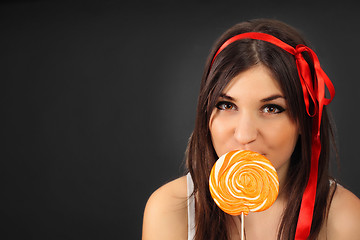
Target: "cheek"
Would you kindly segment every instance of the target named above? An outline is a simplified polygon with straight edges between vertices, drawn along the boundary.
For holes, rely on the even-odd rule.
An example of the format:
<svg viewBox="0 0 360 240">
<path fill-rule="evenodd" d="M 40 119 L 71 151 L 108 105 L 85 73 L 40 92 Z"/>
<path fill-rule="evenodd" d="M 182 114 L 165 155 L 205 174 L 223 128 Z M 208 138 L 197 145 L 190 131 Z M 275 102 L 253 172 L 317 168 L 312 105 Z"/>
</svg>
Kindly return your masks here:
<svg viewBox="0 0 360 240">
<path fill-rule="evenodd" d="M 292 144 L 297 137 L 298 135 L 296 130 L 294 129 L 296 128 L 283 126 L 282 127 L 275 129 L 273 129 L 272 133 L 273 137 L 272 138 L 274 142 L 274 144 L 281 146 L 292 145 Z"/>
<path fill-rule="evenodd" d="M 228 130 L 227 129 L 226 124 L 222 124 L 221 122 L 214 120 L 210 126 L 210 132 L 213 139 L 214 140 L 216 141 L 222 139 L 226 134 Z"/>
<path fill-rule="evenodd" d="M 229 127 L 229 124 L 224 124 L 224 122 L 218 117 L 214 117 L 216 118 L 210 119 L 209 128 L 211 136 L 213 146 L 216 152 L 219 156 L 222 155 L 223 149 L 228 141 L 231 137 L 231 131 Z"/>
<path fill-rule="evenodd" d="M 267 141 L 271 150 L 273 151 L 273 157 L 274 165 L 278 165 L 289 160 L 294 150 L 299 134 L 298 130 L 297 125 L 291 122 L 286 124 L 284 123 L 272 128 L 272 129 L 267 132 Z"/>
<path fill-rule="evenodd" d="M 209 127 L 210 132 L 213 145 L 216 151 L 217 142 L 221 141 L 222 135 L 221 133 L 224 132 L 220 129 L 224 127 L 220 124 L 217 123 L 219 122 L 215 120 L 214 122 L 214 120 L 210 122 Z"/>
</svg>

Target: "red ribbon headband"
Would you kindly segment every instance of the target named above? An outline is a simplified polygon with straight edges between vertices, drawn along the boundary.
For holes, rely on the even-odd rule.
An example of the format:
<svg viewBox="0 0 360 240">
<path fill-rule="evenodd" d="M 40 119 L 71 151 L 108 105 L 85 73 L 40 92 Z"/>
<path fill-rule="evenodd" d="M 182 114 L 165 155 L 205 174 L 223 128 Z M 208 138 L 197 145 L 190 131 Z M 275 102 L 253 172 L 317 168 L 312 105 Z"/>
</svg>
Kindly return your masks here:
<svg viewBox="0 0 360 240">
<path fill-rule="evenodd" d="M 335 90 L 332 83 L 321 67 L 317 55 L 311 49 L 306 46 L 301 44 L 296 46 L 296 48 L 293 47 L 273 36 L 268 34 L 256 32 L 249 32 L 233 36 L 223 43 L 214 56 L 212 61 L 211 66 L 220 52 L 233 42 L 245 39 L 252 39 L 265 41 L 275 45 L 295 56 L 299 76 L 301 83 L 307 113 L 310 117 L 314 117 L 313 123 L 312 142 L 311 163 L 310 174 L 306 188 L 303 195 L 300 210 L 295 237 L 295 240 L 305 240 L 309 236 L 312 222 L 316 193 L 318 169 L 318 162 L 321 150 L 320 135 L 320 129 L 323 106 L 329 104 L 332 100 L 335 94 Z M 313 62 L 315 72 L 313 77 L 312 75 L 308 64 L 303 57 L 302 52 L 307 52 Z M 325 86 L 329 90 L 330 98 L 325 98 Z M 314 111 L 310 114 L 310 99 L 314 106 Z"/>
</svg>

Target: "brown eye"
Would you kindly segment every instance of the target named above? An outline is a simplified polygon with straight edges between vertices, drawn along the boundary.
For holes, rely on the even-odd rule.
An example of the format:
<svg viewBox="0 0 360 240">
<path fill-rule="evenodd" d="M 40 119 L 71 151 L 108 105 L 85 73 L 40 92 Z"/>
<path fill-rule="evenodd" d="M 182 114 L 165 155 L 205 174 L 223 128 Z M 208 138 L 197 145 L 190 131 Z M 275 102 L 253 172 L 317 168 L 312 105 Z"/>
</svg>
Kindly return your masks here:
<svg viewBox="0 0 360 240">
<path fill-rule="evenodd" d="M 231 102 L 221 101 L 223 102 L 220 102 L 216 104 L 216 108 L 218 108 L 220 110 L 231 110 L 235 109 L 234 103 L 233 105 Z"/>
<path fill-rule="evenodd" d="M 278 105 L 274 104 L 268 104 L 270 105 L 265 105 L 263 109 L 264 114 L 265 113 L 272 114 L 278 114 L 286 110 L 282 107 Z"/>
</svg>

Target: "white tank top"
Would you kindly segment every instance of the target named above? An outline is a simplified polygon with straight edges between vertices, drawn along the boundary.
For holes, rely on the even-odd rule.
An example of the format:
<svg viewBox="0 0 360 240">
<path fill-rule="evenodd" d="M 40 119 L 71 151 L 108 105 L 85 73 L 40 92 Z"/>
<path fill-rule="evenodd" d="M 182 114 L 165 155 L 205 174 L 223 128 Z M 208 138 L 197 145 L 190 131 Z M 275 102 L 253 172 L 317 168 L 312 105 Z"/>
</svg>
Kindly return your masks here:
<svg viewBox="0 0 360 240">
<path fill-rule="evenodd" d="M 194 186 L 193 181 L 189 172 L 187 175 L 187 200 L 188 224 L 188 240 L 193 240 L 195 235 L 195 199 L 193 194 Z"/>
</svg>

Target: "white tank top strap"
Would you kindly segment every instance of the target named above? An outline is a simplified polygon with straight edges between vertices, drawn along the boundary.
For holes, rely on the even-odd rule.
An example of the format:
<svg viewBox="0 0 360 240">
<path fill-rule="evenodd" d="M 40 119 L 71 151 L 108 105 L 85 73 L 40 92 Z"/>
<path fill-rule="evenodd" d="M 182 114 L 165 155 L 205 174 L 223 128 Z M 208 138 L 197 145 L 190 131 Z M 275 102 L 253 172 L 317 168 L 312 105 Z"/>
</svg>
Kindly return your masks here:
<svg viewBox="0 0 360 240">
<path fill-rule="evenodd" d="M 187 175 L 187 199 L 188 223 L 188 240 L 193 240 L 195 235 L 195 199 L 193 194 L 192 194 L 194 190 L 194 186 L 192 178 L 189 172 Z"/>
<path fill-rule="evenodd" d="M 329 179 L 329 183 L 330 187 L 334 184 L 336 183 L 333 179 Z"/>
</svg>

